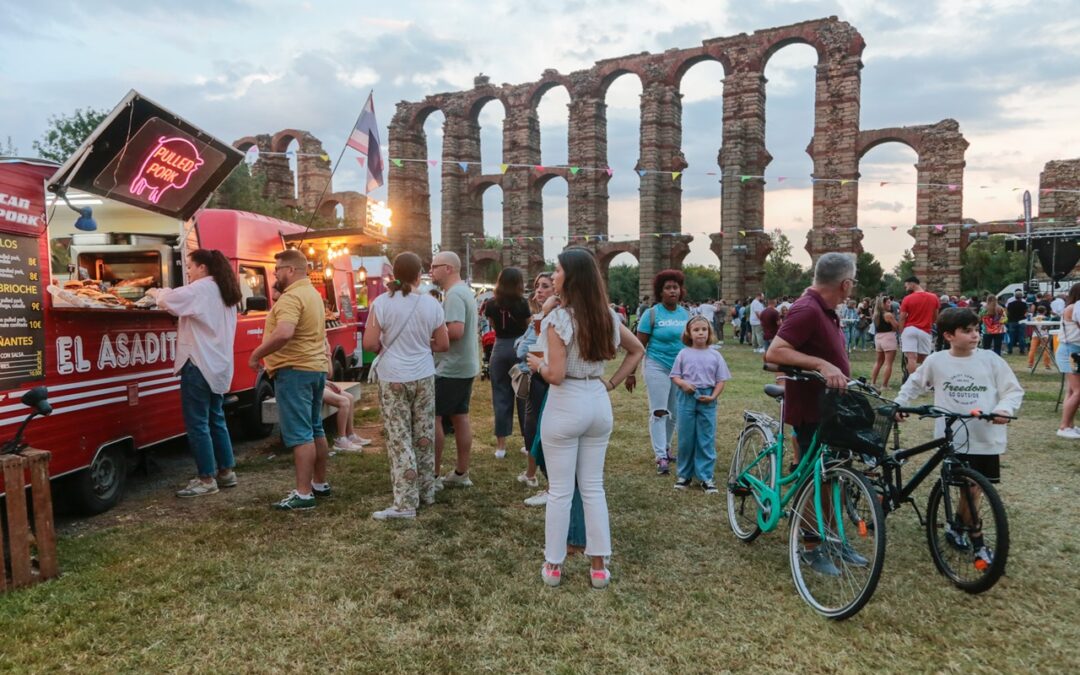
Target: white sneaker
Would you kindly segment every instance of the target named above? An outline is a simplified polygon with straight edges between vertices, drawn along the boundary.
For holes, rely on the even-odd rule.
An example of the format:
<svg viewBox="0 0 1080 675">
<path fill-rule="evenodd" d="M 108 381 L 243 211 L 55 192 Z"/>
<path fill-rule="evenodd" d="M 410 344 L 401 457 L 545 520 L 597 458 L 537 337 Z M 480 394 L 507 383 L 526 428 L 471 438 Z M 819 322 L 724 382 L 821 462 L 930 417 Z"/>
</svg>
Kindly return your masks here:
<svg viewBox="0 0 1080 675">
<path fill-rule="evenodd" d="M 398 510 L 393 507 L 388 508 L 380 511 L 377 511 L 372 514 L 372 518 L 376 520 L 382 521 L 394 519 L 414 519 L 416 516 L 416 510 Z"/>
<path fill-rule="evenodd" d="M 212 478 L 209 483 L 204 483 L 199 477 L 190 480 L 186 487 L 176 492 L 176 496 L 180 498 L 188 498 L 204 496 L 218 493 L 219 489 L 216 480 Z"/>
<path fill-rule="evenodd" d="M 355 445 L 362 447 L 372 444 L 372 439 L 364 438 L 359 436 L 354 433 L 347 437 L 349 441 Z"/>
<path fill-rule="evenodd" d="M 362 450 L 362 446 L 351 443 L 347 437 L 337 437 L 332 446 L 332 450 L 339 452 L 359 452 Z"/>
<path fill-rule="evenodd" d="M 467 471 L 465 474 L 459 475 L 454 471 L 452 470 L 442 477 L 442 483 L 444 487 L 471 487 L 473 484 Z"/>
<path fill-rule="evenodd" d="M 497 449 L 494 454 L 495 458 L 497 459 L 501 459 L 505 458 L 507 452 L 503 449 Z"/>
<path fill-rule="evenodd" d="M 1063 429 L 1057 429 L 1056 435 L 1063 438 L 1076 439 L 1080 439 L 1080 429 L 1073 427 Z"/>
<path fill-rule="evenodd" d="M 522 483 L 529 487 L 536 488 L 539 484 L 537 477 L 535 475 L 532 477 L 528 477 L 527 472 L 523 472 L 517 476 L 517 482 Z"/>
<path fill-rule="evenodd" d="M 548 499 L 548 494 L 547 490 L 543 490 L 524 500 L 524 504 L 531 507 L 546 506 Z"/>
<path fill-rule="evenodd" d="M 444 486 L 442 477 L 437 476 L 434 480 L 434 490 L 437 492 L 443 490 Z"/>
</svg>

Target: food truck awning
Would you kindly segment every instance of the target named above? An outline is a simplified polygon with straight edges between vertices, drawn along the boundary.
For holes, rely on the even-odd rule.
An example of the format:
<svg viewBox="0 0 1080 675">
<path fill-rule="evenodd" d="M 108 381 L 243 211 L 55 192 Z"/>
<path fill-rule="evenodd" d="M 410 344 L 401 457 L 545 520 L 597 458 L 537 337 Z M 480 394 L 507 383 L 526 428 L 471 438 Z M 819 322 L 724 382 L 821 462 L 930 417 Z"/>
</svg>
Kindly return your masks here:
<svg viewBox="0 0 1080 675">
<path fill-rule="evenodd" d="M 211 194 L 243 159 L 244 154 L 132 90 L 124 98 L 48 181 L 48 190 L 62 195 L 70 188 L 130 204 L 151 211 L 186 220 L 205 204 Z"/>
<path fill-rule="evenodd" d="M 336 248 L 344 246 L 352 249 L 361 247 L 378 246 L 388 243 L 388 238 L 383 234 L 364 228 L 338 228 L 340 229 L 308 230 L 304 232 L 286 234 L 282 237 L 285 244 L 293 244 L 299 247 L 301 244 L 319 247 L 331 246 Z"/>
</svg>

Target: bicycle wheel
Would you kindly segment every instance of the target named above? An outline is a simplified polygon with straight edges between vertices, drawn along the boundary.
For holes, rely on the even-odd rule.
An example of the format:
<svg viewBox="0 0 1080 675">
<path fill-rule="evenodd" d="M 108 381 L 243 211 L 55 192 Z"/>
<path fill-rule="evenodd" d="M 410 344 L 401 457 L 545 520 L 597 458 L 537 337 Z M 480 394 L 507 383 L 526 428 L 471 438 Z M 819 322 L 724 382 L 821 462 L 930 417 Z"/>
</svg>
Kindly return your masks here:
<svg viewBox="0 0 1080 675">
<path fill-rule="evenodd" d="M 749 544 L 761 534 L 757 516 L 759 506 L 753 491 L 745 483 L 740 484 L 738 479 L 746 471 L 770 487 L 775 488 L 776 467 L 774 454 L 770 454 L 751 467 L 754 462 L 770 444 L 769 437 L 761 427 L 754 425 L 744 427 L 733 455 L 728 477 L 727 510 L 729 523 L 733 533 L 741 540 Z"/>
<path fill-rule="evenodd" d="M 859 473 L 843 466 L 826 467 L 822 480 L 822 517 L 824 532 L 819 529 L 814 502 L 815 489 L 812 480 L 808 480 L 800 489 L 792 509 L 789 537 L 789 559 L 795 586 L 803 600 L 824 617 L 836 620 L 846 619 L 858 612 L 872 596 L 881 574 L 886 546 L 883 510 L 867 480 Z"/>
<path fill-rule="evenodd" d="M 951 468 L 947 479 L 944 471 L 931 490 L 927 506 L 926 527 L 928 544 L 931 556 L 938 570 L 959 588 L 969 593 L 980 593 L 992 587 L 1004 573 L 1009 550 L 1009 535 L 1007 517 L 1001 498 L 989 480 L 973 469 L 963 466 Z M 981 532 L 981 538 L 974 537 Z"/>
</svg>

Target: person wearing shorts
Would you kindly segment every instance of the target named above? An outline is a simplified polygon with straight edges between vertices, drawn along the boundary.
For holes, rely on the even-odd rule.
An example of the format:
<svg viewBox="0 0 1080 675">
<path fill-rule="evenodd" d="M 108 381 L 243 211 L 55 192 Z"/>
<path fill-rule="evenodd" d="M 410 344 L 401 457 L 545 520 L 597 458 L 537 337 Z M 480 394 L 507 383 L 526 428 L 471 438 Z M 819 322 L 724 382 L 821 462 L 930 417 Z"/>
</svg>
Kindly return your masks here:
<svg viewBox="0 0 1080 675">
<path fill-rule="evenodd" d="M 307 510 L 315 507 L 315 496 L 330 495 L 330 485 L 325 481 L 329 451 L 321 416 L 328 363 L 325 354 L 325 310 L 322 298 L 307 276 L 307 260 L 299 250 L 291 249 L 276 254 L 275 287 L 282 292 L 267 317 L 262 344 L 251 353 L 248 366 L 258 371 L 260 359 L 264 361 L 266 371 L 273 381 L 283 444 L 293 452 L 297 486 L 284 499 L 273 505 L 277 510 Z"/>
<path fill-rule="evenodd" d="M 932 293 L 923 290 L 918 277 L 912 276 L 904 280 L 904 285 L 909 294 L 901 301 L 899 321 L 901 328 L 900 346 L 906 360 L 908 374 L 913 373 L 933 350 L 932 341 L 932 328 L 936 320 L 940 305 L 938 297 Z"/>
<path fill-rule="evenodd" d="M 448 418 L 452 424 L 457 452 L 455 469 L 435 479 L 436 490 L 448 486 L 470 487 L 472 483 L 468 475 L 472 444 L 472 438 L 469 413 L 473 381 L 480 372 L 480 362 L 478 346 L 478 311 L 475 297 L 470 287 L 460 276 L 460 257 L 451 251 L 442 251 L 434 256 L 430 269 L 432 279 L 444 292 L 443 308 L 450 341 L 449 350 L 436 355 L 435 400 L 435 474 L 440 476 L 445 436 L 443 421 Z"/>
</svg>

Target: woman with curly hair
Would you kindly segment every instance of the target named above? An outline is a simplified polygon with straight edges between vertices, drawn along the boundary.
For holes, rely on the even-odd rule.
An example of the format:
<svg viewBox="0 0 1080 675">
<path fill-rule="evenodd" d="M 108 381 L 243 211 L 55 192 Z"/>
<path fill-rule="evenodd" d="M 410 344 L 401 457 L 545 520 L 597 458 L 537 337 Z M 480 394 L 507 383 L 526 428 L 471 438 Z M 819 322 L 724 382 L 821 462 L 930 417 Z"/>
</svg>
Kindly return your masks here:
<svg viewBox="0 0 1080 675">
<path fill-rule="evenodd" d="M 685 326 L 690 318 L 688 310 L 679 304 L 685 295 L 685 278 L 682 272 L 670 269 L 659 272 L 653 280 L 654 297 L 660 301 L 650 307 L 639 320 L 636 335 L 645 347 L 644 374 L 649 402 L 649 432 L 656 463 L 657 475 L 669 475 L 669 465 L 672 460 L 671 449 L 675 427 L 676 386 L 672 382 L 670 375 L 675 359 L 683 347 L 682 337 Z"/>
</svg>

